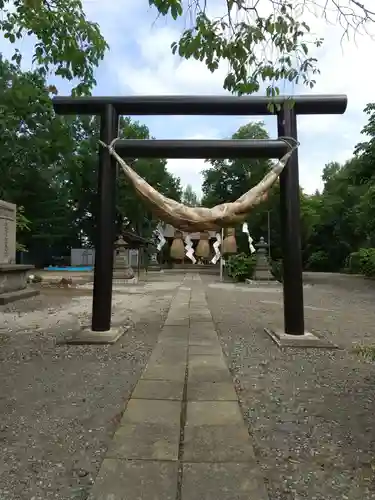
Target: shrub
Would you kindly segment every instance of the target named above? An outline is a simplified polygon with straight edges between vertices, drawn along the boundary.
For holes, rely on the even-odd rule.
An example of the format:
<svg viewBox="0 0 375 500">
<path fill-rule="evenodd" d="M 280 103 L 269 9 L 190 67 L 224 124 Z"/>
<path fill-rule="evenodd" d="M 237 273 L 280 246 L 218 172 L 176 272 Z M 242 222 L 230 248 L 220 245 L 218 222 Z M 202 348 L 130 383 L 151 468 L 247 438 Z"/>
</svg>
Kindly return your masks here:
<svg viewBox="0 0 375 500">
<path fill-rule="evenodd" d="M 361 248 L 358 253 L 359 254 L 360 272 L 366 276 L 371 277 L 375 277 L 375 248 Z"/>
<path fill-rule="evenodd" d="M 274 277 L 277 281 L 282 282 L 283 280 L 283 261 L 281 260 L 273 260 L 271 264 L 271 272 Z"/>
<path fill-rule="evenodd" d="M 316 271 L 320 272 L 329 271 L 330 269 L 330 259 L 328 253 L 322 250 L 318 250 L 320 251 L 313 252 L 309 257 L 307 261 L 307 268 L 312 271 Z"/>
<path fill-rule="evenodd" d="M 361 345 L 358 345 L 354 346 L 353 351 L 357 354 L 362 356 L 363 357 L 372 361 L 375 361 L 375 346 L 373 345 L 366 345 L 368 346 Z"/>
<path fill-rule="evenodd" d="M 254 256 L 250 256 L 243 253 L 238 254 L 230 256 L 227 261 L 226 265 L 228 276 L 232 278 L 237 281 L 242 282 L 247 279 L 251 279 L 254 273 L 256 260 Z"/>
</svg>

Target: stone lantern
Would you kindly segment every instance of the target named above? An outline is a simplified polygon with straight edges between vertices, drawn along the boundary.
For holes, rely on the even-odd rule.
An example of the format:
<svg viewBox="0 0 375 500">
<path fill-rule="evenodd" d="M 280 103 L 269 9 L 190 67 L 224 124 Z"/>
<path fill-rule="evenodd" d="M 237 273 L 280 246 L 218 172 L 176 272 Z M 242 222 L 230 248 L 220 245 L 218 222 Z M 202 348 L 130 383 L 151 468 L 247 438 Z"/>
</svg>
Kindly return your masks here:
<svg viewBox="0 0 375 500">
<path fill-rule="evenodd" d="M 271 268 L 267 255 L 268 244 L 265 241 L 263 237 L 261 237 L 259 243 L 255 244 L 256 252 L 256 262 L 254 275 L 253 279 L 256 281 L 274 281 L 275 279 L 271 272 Z"/>
<path fill-rule="evenodd" d="M 127 249 L 128 245 L 124 240 L 121 234 L 114 245 L 115 247 L 114 263 L 113 270 L 113 274 L 114 278 L 118 279 L 122 279 L 129 280 L 134 278 L 135 274 L 132 268 L 128 262 L 128 253 Z"/>
</svg>

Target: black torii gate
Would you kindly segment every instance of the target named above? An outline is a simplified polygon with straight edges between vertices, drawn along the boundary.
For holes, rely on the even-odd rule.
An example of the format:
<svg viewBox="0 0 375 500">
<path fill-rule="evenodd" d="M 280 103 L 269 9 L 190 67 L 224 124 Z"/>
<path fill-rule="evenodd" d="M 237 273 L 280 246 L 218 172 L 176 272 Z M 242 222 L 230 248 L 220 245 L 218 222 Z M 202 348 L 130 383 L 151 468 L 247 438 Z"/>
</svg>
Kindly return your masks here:
<svg viewBox="0 0 375 500">
<path fill-rule="evenodd" d="M 73 97 L 58 96 L 53 98 L 53 106 L 56 114 L 75 115 L 98 115 L 101 119 L 100 139 L 108 145 L 118 135 L 118 119 L 120 115 L 247 115 L 251 116 L 277 114 L 279 137 L 291 137 L 297 139 L 297 115 L 343 114 L 347 106 L 347 95 L 301 95 L 271 98 L 254 96 L 177 96 Z M 304 335 L 304 313 L 301 246 L 300 235 L 300 206 L 298 154 L 296 149 L 280 177 L 280 204 L 284 277 L 283 275 L 284 318 L 285 334 Z M 97 239 L 96 247 L 92 315 L 92 331 L 107 332 L 111 326 L 113 255 L 115 232 L 115 209 L 116 161 L 105 148 L 100 148 L 99 153 Z M 286 151 L 286 144 L 280 140 L 119 140 L 116 144 L 116 151 L 123 157 L 212 158 L 280 158 Z M 274 114 L 270 110 L 271 102 L 278 107 Z"/>
</svg>

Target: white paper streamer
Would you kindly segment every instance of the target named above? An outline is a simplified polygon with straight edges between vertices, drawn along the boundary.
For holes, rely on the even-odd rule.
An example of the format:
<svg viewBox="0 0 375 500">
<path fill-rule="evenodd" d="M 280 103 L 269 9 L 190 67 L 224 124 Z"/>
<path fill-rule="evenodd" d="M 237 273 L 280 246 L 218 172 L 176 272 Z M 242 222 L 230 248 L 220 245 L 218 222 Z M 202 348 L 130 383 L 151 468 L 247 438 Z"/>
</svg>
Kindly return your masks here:
<svg viewBox="0 0 375 500">
<path fill-rule="evenodd" d="M 159 241 L 158 242 L 157 247 L 156 247 L 159 252 L 165 244 L 166 242 L 166 241 L 163 234 L 163 227 L 161 223 L 159 223 L 154 232 Z"/>
<path fill-rule="evenodd" d="M 212 264 L 216 264 L 220 258 L 221 256 L 220 248 L 221 244 L 221 237 L 220 233 L 216 233 L 216 241 L 213 245 L 214 251 L 215 249 L 215 254 L 211 261 Z"/>
<path fill-rule="evenodd" d="M 251 253 L 254 253 L 256 250 L 252 244 L 253 240 L 249 233 L 248 226 L 249 225 L 245 222 L 242 227 L 242 232 L 246 233 L 248 237 L 249 248 Z"/>
<path fill-rule="evenodd" d="M 185 237 L 185 253 L 186 255 L 192 262 L 194 264 L 197 262 L 194 256 L 194 251 L 192 241 L 188 233 Z"/>
</svg>

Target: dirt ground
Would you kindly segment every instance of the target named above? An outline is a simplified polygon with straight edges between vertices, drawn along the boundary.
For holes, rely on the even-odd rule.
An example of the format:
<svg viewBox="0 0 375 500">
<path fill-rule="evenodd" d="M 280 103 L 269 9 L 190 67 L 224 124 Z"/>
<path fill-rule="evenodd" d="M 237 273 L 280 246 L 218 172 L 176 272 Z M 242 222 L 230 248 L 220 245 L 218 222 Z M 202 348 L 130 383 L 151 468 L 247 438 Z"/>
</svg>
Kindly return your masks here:
<svg viewBox="0 0 375 500">
<path fill-rule="evenodd" d="M 263 327 L 283 328 L 282 293 L 274 291 L 255 293 L 239 286 L 206 284 L 209 305 L 234 377 L 245 417 L 254 440 L 257 457 L 266 479 L 270 500 L 342 500 L 375 500 L 375 428 L 374 423 L 375 401 L 375 364 L 359 356 L 352 348 L 358 344 L 368 345 L 375 344 L 375 311 L 374 306 L 375 288 L 373 283 L 362 281 L 348 281 L 337 286 L 322 284 L 304 289 L 306 329 L 316 331 L 339 346 L 339 350 L 297 349 L 281 351 L 263 331 Z"/>
</svg>

